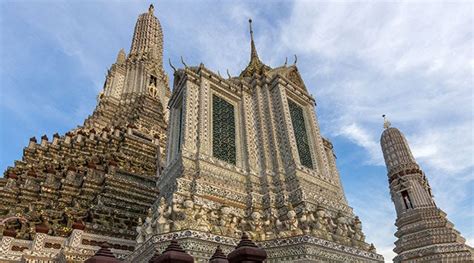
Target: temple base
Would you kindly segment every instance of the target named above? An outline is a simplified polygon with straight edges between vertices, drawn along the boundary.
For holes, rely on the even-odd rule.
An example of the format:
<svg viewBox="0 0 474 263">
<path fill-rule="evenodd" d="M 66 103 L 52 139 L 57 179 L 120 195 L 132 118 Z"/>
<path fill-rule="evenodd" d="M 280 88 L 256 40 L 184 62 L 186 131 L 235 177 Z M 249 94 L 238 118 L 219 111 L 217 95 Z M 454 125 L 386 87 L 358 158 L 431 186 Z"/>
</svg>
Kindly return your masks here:
<svg viewBox="0 0 474 263">
<path fill-rule="evenodd" d="M 267 262 L 354 262 L 383 262 L 383 258 L 381 255 L 342 245 L 329 241 L 310 236 L 303 235 L 294 237 L 260 242 L 254 242 L 259 246 L 265 249 L 268 255 Z M 146 263 L 154 255 L 155 251 L 161 252 L 167 247 L 171 240 L 176 239 L 182 247 L 188 254 L 192 255 L 197 263 L 207 263 L 219 244 L 224 254 L 230 253 L 235 247 L 240 240 L 233 238 L 195 231 L 188 230 L 186 231 L 175 232 L 153 236 L 145 242 L 137 247 L 135 251 L 125 258 L 125 262 Z"/>
<path fill-rule="evenodd" d="M 92 256 L 99 248 L 101 243 L 106 242 L 111 246 L 111 250 L 117 258 L 124 258 L 134 250 L 135 241 L 104 236 L 87 233 L 81 230 L 74 230 L 68 238 L 47 235 L 37 232 L 33 240 L 28 240 L 16 239 L 12 237 L 3 236 L 0 243 L 0 262 L 33 262 L 37 263 L 48 262 L 56 262 L 81 263 Z"/>
</svg>

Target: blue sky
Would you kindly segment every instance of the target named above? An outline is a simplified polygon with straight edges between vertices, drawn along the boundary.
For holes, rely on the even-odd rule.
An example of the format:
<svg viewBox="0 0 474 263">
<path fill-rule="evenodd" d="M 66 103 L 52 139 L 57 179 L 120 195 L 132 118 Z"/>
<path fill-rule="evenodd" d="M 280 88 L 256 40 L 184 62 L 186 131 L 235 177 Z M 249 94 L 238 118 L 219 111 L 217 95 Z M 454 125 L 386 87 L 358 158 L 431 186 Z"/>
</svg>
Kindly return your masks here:
<svg viewBox="0 0 474 263">
<path fill-rule="evenodd" d="M 249 57 L 248 18 L 253 17 L 256 44 L 261 59 L 270 66 L 280 66 L 287 56 L 292 63 L 294 54 L 298 54 L 298 66 L 306 85 L 317 100 L 317 112 L 323 134 L 334 142 L 342 180 L 349 203 L 362 220 L 367 237 L 389 261 L 393 256 L 395 211 L 389 195 L 385 166 L 379 144 L 379 138 L 382 131 L 382 114 L 387 114 L 392 123 L 405 133 L 415 156 L 427 175 L 437 202 L 472 246 L 474 242 L 474 178 L 473 125 L 474 103 L 473 88 L 474 52 L 473 44 L 474 4 L 470 2 L 441 2 L 419 1 L 412 2 L 298 1 L 242 1 L 163 1 L 155 2 L 155 13 L 162 23 L 165 39 L 165 61 L 169 58 L 178 66 L 181 55 L 189 65 L 203 62 L 207 67 L 225 74 L 227 68 L 235 76 L 246 66 Z M 146 11 L 150 1 L 90 1 L 0 1 L 0 167 L 5 168 L 19 158 L 30 137 L 46 134 L 51 138 L 54 132 L 63 133 L 81 123 L 93 110 L 108 67 L 113 63 L 120 48 L 129 49 L 137 15 Z M 166 62 L 167 73 L 172 72 Z"/>
</svg>

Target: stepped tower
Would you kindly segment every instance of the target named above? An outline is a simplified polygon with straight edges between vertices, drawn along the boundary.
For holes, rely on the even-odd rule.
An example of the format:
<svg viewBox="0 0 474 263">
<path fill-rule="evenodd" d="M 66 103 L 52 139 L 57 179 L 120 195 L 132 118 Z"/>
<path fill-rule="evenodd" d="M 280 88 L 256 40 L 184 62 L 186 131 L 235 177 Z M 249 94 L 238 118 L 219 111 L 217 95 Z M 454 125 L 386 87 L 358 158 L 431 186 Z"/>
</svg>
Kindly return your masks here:
<svg viewBox="0 0 474 263">
<path fill-rule="evenodd" d="M 235 247 L 243 230 L 268 252 L 268 262 L 379 262 L 384 259 L 375 252 L 375 248 L 366 243 L 359 218 L 355 216 L 345 197 L 336 166 L 332 144 L 321 136 L 318 122 L 314 112 L 315 100 L 309 93 L 295 64 L 271 68 L 263 63 L 258 55 L 250 22 L 251 49 L 250 62 L 239 76 L 225 79 L 202 65 L 175 70 L 173 92 L 169 104 L 170 111 L 169 134 L 167 145 L 166 167 L 158 180 L 159 196 L 138 231 L 138 248 L 126 258 L 126 262 L 147 262 L 156 251 L 161 252 L 171 239 L 178 239 L 183 248 L 199 262 L 207 262 L 219 244 L 226 254 Z"/>
<path fill-rule="evenodd" d="M 404 135 L 396 128 L 390 127 L 390 123 L 386 120 L 384 125 L 385 129 L 381 137 L 381 145 L 388 173 L 390 191 L 397 215 L 396 225 L 398 229 L 395 235 L 398 239 L 394 250 L 397 254 L 393 262 L 474 262 L 473 249 L 465 244 L 465 240 L 446 217 L 444 212 L 436 206 L 427 178 L 414 158 Z"/>
<path fill-rule="evenodd" d="M 158 194 L 156 182 L 165 162 L 165 154 L 167 127 L 167 104 L 171 94 L 162 63 L 163 51 L 163 33 L 152 4 L 147 12 L 140 15 L 136 24 L 130 52 L 127 56 L 122 48 L 118 54 L 117 59 L 108 71 L 104 86 L 98 97 L 98 104 L 92 115 L 85 120 L 84 124 L 62 135 L 54 134 L 51 141 L 45 134 L 41 139 L 31 138 L 29 144 L 24 150 L 22 159 L 7 169 L 0 181 L 0 232 L 3 236 L 0 252 L 0 262 L 7 259 L 14 261 L 40 259 L 47 260 L 84 260 L 94 253 L 101 241 L 107 241 L 116 255 L 122 257 L 134 250 L 136 233 L 135 229 L 140 218 L 144 217 Z"/>
</svg>

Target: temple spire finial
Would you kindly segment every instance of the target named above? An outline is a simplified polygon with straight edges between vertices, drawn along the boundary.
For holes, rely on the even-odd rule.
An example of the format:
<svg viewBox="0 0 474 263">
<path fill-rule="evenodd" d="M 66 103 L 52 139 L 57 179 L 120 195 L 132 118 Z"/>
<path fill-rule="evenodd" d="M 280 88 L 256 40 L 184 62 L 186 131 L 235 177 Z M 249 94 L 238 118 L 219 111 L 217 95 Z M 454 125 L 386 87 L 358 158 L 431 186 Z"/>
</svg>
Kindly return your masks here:
<svg viewBox="0 0 474 263">
<path fill-rule="evenodd" d="M 153 15 L 154 11 L 154 5 L 152 4 L 150 4 L 148 11 L 148 13 Z"/>
<path fill-rule="evenodd" d="M 390 121 L 387 120 L 389 119 L 387 119 L 385 114 L 382 115 L 382 116 L 384 119 L 384 129 L 388 129 L 391 125 Z"/>
<path fill-rule="evenodd" d="M 253 36 L 252 23 L 252 19 L 249 19 L 249 25 L 251 41 L 251 60 L 254 59 L 258 59 L 258 54 L 256 49 L 254 40 Z"/>
<path fill-rule="evenodd" d="M 260 61 L 256 48 L 253 36 L 252 21 L 252 19 L 249 19 L 249 26 L 251 42 L 251 52 L 249 65 L 241 72 L 240 77 L 250 77 L 256 74 L 262 75 L 263 74 L 267 71 L 271 69 L 271 68 Z"/>
</svg>

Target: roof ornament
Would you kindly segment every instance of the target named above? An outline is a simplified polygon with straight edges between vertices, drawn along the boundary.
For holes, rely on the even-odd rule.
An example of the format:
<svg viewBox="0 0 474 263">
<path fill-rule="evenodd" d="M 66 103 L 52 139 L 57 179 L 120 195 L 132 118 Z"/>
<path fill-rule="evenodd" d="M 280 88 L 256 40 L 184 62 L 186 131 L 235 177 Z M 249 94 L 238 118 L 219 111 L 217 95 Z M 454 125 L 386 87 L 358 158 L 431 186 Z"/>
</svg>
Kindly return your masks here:
<svg viewBox="0 0 474 263">
<path fill-rule="evenodd" d="M 226 71 L 229 79 L 231 79 L 232 78 L 230 72 L 229 74 L 229 70 L 227 68 Z"/>
<path fill-rule="evenodd" d="M 287 56 L 285 59 L 284 67 L 285 66 L 286 67 L 287 66 L 288 58 Z"/>
<path fill-rule="evenodd" d="M 255 45 L 254 40 L 252 26 L 252 19 L 249 19 L 249 25 L 251 40 L 251 61 L 253 58 L 257 58 L 258 60 L 258 56 Z"/>
<path fill-rule="evenodd" d="M 185 63 L 183 58 L 181 55 L 181 62 L 185 67 L 186 69 L 188 67 L 186 63 Z"/>
<path fill-rule="evenodd" d="M 385 114 L 382 115 L 382 116 L 384 119 L 384 129 L 388 129 L 391 125 L 390 121 L 387 120 L 389 119 L 387 119 Z"/>
<path fill-rule="evenodd" d="M 153 4 L 150 4 L 148 11 L 149 14 L 153 15 L 154 11 L 154 8 Z"/>
<path fill-rule="evenodd" d="M 249 26 L 251 41 L 251 51 L 250 60 L 248 66 L 241 72 L 240 77 L 251 77 L 256 74 L 258 75 L 262 75 L 267 71 L 271 69 L 271 68 L 260 61 L 256 48 L 253 36 L 252 21 L 252 19 L 249 19 Z"/>
<path fill-rule="evenodd" d="M 175 73 L 177 71 L 175 67 L 173 65 L 170 58 L 169 59 L 169 64 L 170 66 L 173 70 Z"/>
<path fill-rule="evenodd" d="M 297 56 L 295 53 L 294 57 L 295 59 L 293 65 L 296 65 L 297 61 Z"/>
<path fill-rule="evenodd" d="M 217 72 L 219 77 L 222 78 L 222 77 L 219 70 Z"/>
</svg>

